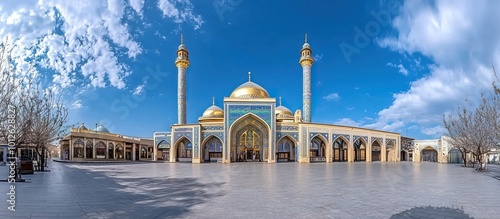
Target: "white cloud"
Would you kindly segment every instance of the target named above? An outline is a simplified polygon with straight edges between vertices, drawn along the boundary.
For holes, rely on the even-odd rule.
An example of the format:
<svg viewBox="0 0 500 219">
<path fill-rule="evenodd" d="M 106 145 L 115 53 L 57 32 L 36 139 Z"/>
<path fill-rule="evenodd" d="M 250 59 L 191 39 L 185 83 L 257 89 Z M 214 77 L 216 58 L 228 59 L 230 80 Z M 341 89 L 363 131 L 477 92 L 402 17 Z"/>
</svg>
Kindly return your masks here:
<svg viewBox="0 0 500 219">
<path fill-rule="evenodd" d="M 500 14 L 496 11 L 500 6 L 500 2 L 444 1 L 438 1 L 434 3 L 415 1 L 406 1 L 401 9 L 401 14 L 393 19 L 392 25 L 398 33 L 394 36 L 378 40 L 379 45 L 401 53 L 411 55 L 415 53 L 422 54 L 432 60 L 434 64 L 429 67 L 429 74 L 411 83 L 410 90 L 393 95 L 394 100 L 391 106 L 380 111 L 378 121 L 371 125 L 375 127 L 390 127 L 394 132 L 406 124 L 415 123 L 422 127 L 421 132 L 428 135 L 435 133 L 436 127 L 442 123 L 442 115 L 463 105 L 466 98 L 477 98 L 481 93 L 491 88 L 492 75 L 491 62 L 499 66 L 500 60 L 500 29 L 491 27 L 491 21 L 500 21 Z"/>
<path fill-rule="evenodd" d="M 440 126 L 435 126 L 433 127 L 427 127 L 421 128 L 421 132 L 424 134 L 431 136 L 437 137 L 443 135 L 444 131 L 444 127 Z"/>
<path fill-rule="evenodd" d="M 323 54 L 319 55 L 320 54 L 316 54 L 314 57 L 314 61 L 316 62 L 321 60 L 323 56 Z"/>
<path fill-rule="evenodd" d="M 408 70 L 401 64 L 397 64 L 397 65 L 390 62 L 385 65 L 392 67 L 397 68 L 399 69 L 399 73 L 400 73 L 406 76 L 408 75 Z"/>
<path fill-rule="evenodd" d="M 142 46 L 134 37 L 127 22 L 133 17 L 125 16 L 126 7 L 130 7 L 142 16 L 144 5 L 144 0 L 129 0 L 130 5 L 124 0 L 113 0 L 103 1 L 99 0 L 75 1 L 54 0 L 54 1 L 33 0 L 29 1 L 0 2 L 0 39 L 8 36 L 16 46 L 11 55 L 18 66 L 29 66 L 28 60 L 36 59 L 41 67 L 56 72 L 52 77 L 53 83 L 63 88 L 68 87 L 77 82 L 90 84 L 94 87 L 102 87 L 111 86 L 121 89 L 126 87 L 125 79 L 131 72 L 126 62 L 134 59 L 143 52 Z M 195 28 L 199 28 L 202 22 L 201 16 L 193 14 L 193 5 L 187 0 L 178 0 L 176 5 L 170 9 L 178 11 L 178 15 L 174 17 L 166 17 L 179 24 L 186 21 L 194 22 Z"/>
<path fill-rule="evenodd" d="M 355 121 L 349 118 L 342 118 L 335 122 L 335 124 L 341 125 L 348 126 L 360 127 L 361 125 L 361 123 Z"/>
<path fill-rule="evenodd" d="M 328 94 L 328 95 L 323 97 L 323 99 L 327 100 L 328 101 L 336 101 L 340 100 L 340 97 L 338 93 L 330 93 L 332 94 Z"/>
<path fill-rule="evenodd" d="M 78 109 L 83 107 L 83 105 L 81 101 L 82 100 L 77 100 L 75 101 L 71 104 L 71 108 L 74 109 Z"/>
<path fill-rule="evenodd" d="M 138 14 L 142 17 L 143 16 L 143 12 L 142 9 L 144 5 L 145 0 L 129 0 L 129 2 L 131 6 L 137 13 Z"/>
<path fill-rule="evenodd" d="M 204 22 L 201 16 L 193 14 L 193 7 L 192 3 L 188 0 L 158 0 L 157 6 L 162 12 L 164 17 L 172 18 L 175 23 L 180 23 L 189 22 L 193 23 L 195 30 L 199 29 Z"/>
<path fill-rule="evenodd" d="M 146 84 L 142 84 L 138 86 L 137 86 L 133 93 L 135 95 L 139 95 L 144 91 L 145 85 Z"/>
</svg>

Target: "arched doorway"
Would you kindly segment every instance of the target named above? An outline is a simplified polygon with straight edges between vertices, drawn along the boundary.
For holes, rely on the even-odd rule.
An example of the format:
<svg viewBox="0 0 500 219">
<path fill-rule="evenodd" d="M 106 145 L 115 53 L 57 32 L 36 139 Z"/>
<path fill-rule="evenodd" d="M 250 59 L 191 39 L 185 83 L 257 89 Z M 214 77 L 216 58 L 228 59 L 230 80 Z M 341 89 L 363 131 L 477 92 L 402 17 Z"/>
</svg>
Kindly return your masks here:
<svg viewBox="0 0 500 219">
<path fill-rule="evenodd" d="M 396 154 L 394 153 L 395 151 L 395 143 L 391 140 L 389 140 L 386 145 L 386 161 L 391 162 L 396 161 Z"/>
<path fill-rule="evenodd" d="M 118 143 L 116 146 L 116 158 L 119 159 L 125 159 L 124 148 L 121 144 Z"/>
<path fill-rule="evenodd" d="M 421 153 L 422 153 L 422 161 L 437 162 L 437 152 L 433 147 L 429 146 L 427 146 L 427 147 L 423 149 Z"/>
<path fill-rule="evenodd" d="M 115 159 L 114 154 L 114 147 L 113 143 L 109 142 L 108 145 L 108 159 Z"/>
<path fill-rule="evenodd" d="M 346 139 L 343 138 L 343 137 L 339 137 L 334 141 L 333 146 L 333 154 L 332 161 L 335 162 L 343 161 L 343 162 L 348 160 L 348 145 Z"/>
<path fill-rule="evenodd" d="M 175 154 L 176 158 L 175 156 L 176 161 L 181 162 L 192 162 L 192 144 L 190 140 L 184 137 L 177 141 L 175 148 L 176 153 Z"/>
<path fill-rule="evenodd" d="M 281 162 L 294 161 L 295 159 L 295 144 L 293 140 L 288 136 L 285 136 L 278 141 L 276 152 L 277 150 L 277 161 Z"/>
<path fill-rule="evenodd" d="M 203 145 L 202 150 L 203 148 L 202 156 L 204 161 L 207 162 L 216 162 L 219 160 L 217 159 L 222 159 L 222 141 L 218 138 L 214 136 L 212 136 L 208 138 L 208 139 Z"/>
<path fill-rule="evenodd" d="M 106 150 L 106 144 L 104 142 L 100 141 L 98 141 L 95 146 L 96 148 L 96 158 L 100 159 L 104 159 L 105 158 Z"/>
<path fill-rule="evenodd" d="M 93 158 L 93 142 L 91 140 L 87 140 L 86 147 L 86 157 L 87 159 L 92 158 Z"/>
<path fill-rule="evenodd" d="M 159 152 L 157 160 L 163 160 L 168 162 L 170 159 L 170 147 L 171 147 L 169 143 L 165 140 L 162 140 L 157 144 L 158 154 Z"/>
<path fill-rule="evenodd" d="M 366 142 L 360 138 L 354 142 L 354 151 L 355 155 L 354 157 L 354 161 L 366 161 Z"/>
<path fill-rule="evenodd" d="M 269 129 L 266 123 L 258 117 L 252 114 L 248 114 L 245 116 L 241 117 L 236 121 L 233 124 L 230 128 L 230 143 L 229 158 L 231 162 L 264 161 L 268 161 L 269 157 L 268 149 L 271 144 Z"/>
<path fill-rule="evenodd" d="M 321 137 L 318 135 L 317 135 L 311 139 L 310 144 L 310 162 L 326 162 L 326 140 L 325 140 Z"/>
<path fill-rule="evenodd" d="M 377 140 L 375 140 L 372 144 L 372 161 L 381 161 L 381 143 Z"/>
<path fill-rule="evenodd" d="M 400 152 L 401 154 L 400 153 L 401 159 L 399 160 L 404 161 L 408 161 L 407 156 L 408 153 L 405 151 L 403 150 Z"/>
<path fill-rule="evenodd" d="M 74 155 L 73 153 L 73 158 L 84 158 L 84 144 L 83 140 L 79 139 L 77 139 L 73 144 L 73 149 Z"/>
<path fill-rule="evenodd" d="M 461 153 L 459 149 L 454 148 L 450 150 L 448 154 L 449 162 L 450 163 L 462 163 L 462 158 Z"/>
</svg>

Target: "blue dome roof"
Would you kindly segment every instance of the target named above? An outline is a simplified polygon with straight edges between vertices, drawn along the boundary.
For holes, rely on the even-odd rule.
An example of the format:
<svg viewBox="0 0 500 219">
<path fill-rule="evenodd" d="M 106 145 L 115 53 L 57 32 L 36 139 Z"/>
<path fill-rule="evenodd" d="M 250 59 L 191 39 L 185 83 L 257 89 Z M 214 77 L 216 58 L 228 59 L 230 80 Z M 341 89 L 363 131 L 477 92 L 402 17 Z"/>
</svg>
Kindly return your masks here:
<svg viewBox="0 0 500 219">
<path fill-rule="evenodd" d="M 110 133 L 108 129 L 106 128 L 101 124 L 100 126 L 95 129 L 95 131 L 100 132 L 106 133 Z"/>
</svg>

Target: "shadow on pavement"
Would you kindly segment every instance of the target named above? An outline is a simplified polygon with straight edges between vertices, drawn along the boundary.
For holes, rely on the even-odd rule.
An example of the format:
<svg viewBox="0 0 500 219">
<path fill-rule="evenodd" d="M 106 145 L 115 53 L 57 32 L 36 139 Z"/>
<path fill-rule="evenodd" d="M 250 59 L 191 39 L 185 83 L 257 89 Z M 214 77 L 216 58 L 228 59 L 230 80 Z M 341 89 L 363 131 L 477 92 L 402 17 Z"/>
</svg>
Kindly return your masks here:
<svg viewBox="0 0 500 219">
<path fill-rule="evenodd" d="M 426 206 L 424 207 L 415 207 L 396 214 L 391 216 L 390 219 L 394 219 L 419 218 L 447 218 L 468 219 L 468 218 L 472 219 L 474 217 L 471 217 L 467 214 L 461 209 L 446 207 L 442 207 Z"/>
</svg>

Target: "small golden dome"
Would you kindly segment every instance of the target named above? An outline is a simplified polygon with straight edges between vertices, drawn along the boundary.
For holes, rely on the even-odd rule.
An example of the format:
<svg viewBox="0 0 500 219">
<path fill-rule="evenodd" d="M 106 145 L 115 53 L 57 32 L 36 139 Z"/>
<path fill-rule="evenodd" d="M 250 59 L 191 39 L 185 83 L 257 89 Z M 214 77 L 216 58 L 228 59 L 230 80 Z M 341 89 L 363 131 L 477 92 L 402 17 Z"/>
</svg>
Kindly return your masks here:
<svg viewBox="0 0 500 219">
<path fill-rule="evenodd" d="M 202 113 L 202 118 L 222 118 L 224 117 L 224 113 L 222 109 L 220 107 L 213 105 L 211 106 L 205 110 L 203 114 Z"/>
<path fill-rule="evenodd" d="M 223 121 L 224 115 L 224 114 L 223 110 L 219 107 L 215 105 L 213 105 L 207 108 L 199 119 L 199 122 L 210 121 L 215 122 L 219 122 Z"/>
<path fill-rule="evenodd" d="M 279 106 L 275 108 L 276 119 L 293 119 L 294 117 L 292 112 L 287 108 L 283 106 Z"/>
<path fill-rule="evenodd" d="M 269 95 L 267 91 L 263 88 L 257 84 L 250 81 L 249 81 L 245 83 L 236 88 L 231 94 L 230 97 L 233 98 L 243 98 L 247 99 L 254 98 L 269 98 Z"/>
</svg>

